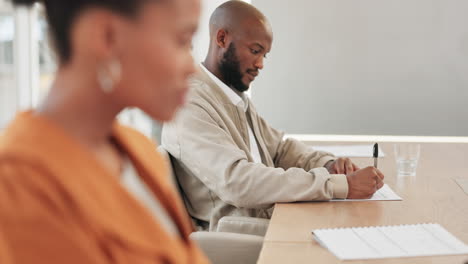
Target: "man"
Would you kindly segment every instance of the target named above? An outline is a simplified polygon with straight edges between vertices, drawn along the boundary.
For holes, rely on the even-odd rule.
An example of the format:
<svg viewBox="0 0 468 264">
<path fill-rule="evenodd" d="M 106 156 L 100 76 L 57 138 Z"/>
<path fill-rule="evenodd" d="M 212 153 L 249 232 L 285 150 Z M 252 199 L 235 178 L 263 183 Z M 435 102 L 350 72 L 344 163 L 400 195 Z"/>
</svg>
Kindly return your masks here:
<svg viewBox="0 0 468 264">
<path fill-rule="evenodd" d="M 272 46 L 272 33 L 270 25 L 262 13 L 249 4 L 241 1 L 229 1 L 218 7 L 210 17 L 210 45 L 208 54 L 191 83 L 192 93 L 185 109 L 181 111 L 173 123 L 165 125 L 163 129 L 162 144 L 173 157 L 173 165 L 190 214 L 200 225 L 211 230 L 216 230 L 219 219 L 225 215 L 270 218 L 273 204 L 277 202 L 286 202 L 320 200 L 328 200 L 334 198 L 368 198 L 383 185 L 383 174 L 372 166 L 361 170 L 348 159 L 335 159 L 331 154 L 312 150 L 300 142 L 290 139 L 283 140 L 283 134 L 271 127 L 259 116 L 251 102 L 244 93 L 263 67 L 264 59 Z"/>
</svg>

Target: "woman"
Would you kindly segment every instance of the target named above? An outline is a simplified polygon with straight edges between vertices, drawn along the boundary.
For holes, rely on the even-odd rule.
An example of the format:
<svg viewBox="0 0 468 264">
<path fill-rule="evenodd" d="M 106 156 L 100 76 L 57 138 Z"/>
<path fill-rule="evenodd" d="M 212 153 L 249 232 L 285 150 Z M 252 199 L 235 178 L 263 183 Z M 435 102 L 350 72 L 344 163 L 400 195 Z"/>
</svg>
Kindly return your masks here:
<svg viewBox="0 0 468 264">
<path fill-rule="evenodd" d="M 6 130 L 0 142 L 0 236 L 3 237 L 0 262 L 29 263 L 206 263 L 205 258 L 189 238 L 191 226 L 182 204 L 171 186 L 162 158 L 156 154 L 154 145 L 140 134 L 115 122 L 116 115 L 126 107 L 138 107 L 157 120 L 169 121 L 186 96 L 188 76 L 195 71 L 190 53 L 191 40 L 196 28 L 200 9 L 199 0 L 43 0 L 52 36 L 59 60 L 59 68 L 48 97 L 38 109 L 19 114 Z M 140 177 L 155 199 L 156 213 L 147 209 L 121 182 L 125 173 L 134 173 Z M 15 4 L 32 5 L 34 0 L 14 0 Z"/>
</svg>

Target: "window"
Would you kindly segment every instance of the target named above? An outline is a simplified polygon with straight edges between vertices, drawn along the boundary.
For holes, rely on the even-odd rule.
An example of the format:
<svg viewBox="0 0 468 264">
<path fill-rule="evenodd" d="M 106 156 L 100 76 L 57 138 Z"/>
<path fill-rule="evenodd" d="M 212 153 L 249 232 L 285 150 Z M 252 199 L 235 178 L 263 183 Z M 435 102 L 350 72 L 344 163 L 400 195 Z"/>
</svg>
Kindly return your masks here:
<svg viewBox="0 0 468 264">
<path fill-rule="evenodd" d="M 10 4 L 0 0 L 0 129 L 4 127 L 14 116 L 17 111 L 37 106 L 40 100 L 44 97 L 48 90 L 53 79 L 56 69 L 56 64 L 51 51 L 48 39 L 48 29 L 44 11 L 41 5 L 37 4 L 33 8 L 29 9 L 25 7 L 17 8 L 13 8 Z"/>
<path fill-rule="evenodd" d="M 14 84 L 15 80 L 14 75 L 14 68 L 13 45 L 15 27 L 14 26 L 14 19 L 12 11 L 5 8 L 0 1 L 0 129 L 11 119 L 16 107 L 16 97 L 14 91 Z"/>
<path fill-rule="evenodd" d="M 48 26 L 46 19 L 45 12 L 41 5 L 37 5 L 38 18 L 36 32 L 38 32 L 38 36 L 39 76 L 39 84 L 37 88 L 37 91 L 33 91 L 34 104 L 36 104 L 42 100 L 49 90 L 49 89 L 54 78 L 57 67 L 54 53 L 51 47 L 49 39 Z"/>
</svg>

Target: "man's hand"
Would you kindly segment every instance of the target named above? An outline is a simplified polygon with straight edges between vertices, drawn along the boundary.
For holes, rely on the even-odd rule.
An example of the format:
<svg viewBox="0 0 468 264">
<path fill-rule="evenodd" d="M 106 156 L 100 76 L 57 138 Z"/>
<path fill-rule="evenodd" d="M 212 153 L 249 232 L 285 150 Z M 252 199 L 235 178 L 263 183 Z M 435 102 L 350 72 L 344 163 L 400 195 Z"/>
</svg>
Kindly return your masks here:
<svg viewBox="0 0 468 264">
<path fill-rule="evenodd" d="M 379 189 L 383 186 L 383 182 L 384 176 L 379 170 L 371 166 L 354 172 L 346 175 L 349 187 L 347 199 L 365 199 L 369 198 Z"/>
<path fill-rule="evenodd" d="M 360 169 L 360 168 L 353 163 L 349 158 L 339 158 L 335 160 L 327 162 L 324 167 L 328 170 L 330 174 L 349 174 Z"/>
</svg>

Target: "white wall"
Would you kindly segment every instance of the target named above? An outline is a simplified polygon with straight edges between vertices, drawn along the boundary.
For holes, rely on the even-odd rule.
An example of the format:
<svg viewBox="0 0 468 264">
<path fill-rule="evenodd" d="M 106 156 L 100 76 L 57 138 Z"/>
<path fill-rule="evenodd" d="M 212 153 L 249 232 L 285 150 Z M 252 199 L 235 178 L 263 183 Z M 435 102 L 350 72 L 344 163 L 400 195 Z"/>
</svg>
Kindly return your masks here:
<svg viewBox="0 0 468 264">
<path fill-rule="evenodd" d="M 11 2 L 6 0 L 0 0 L 0 10 L 6 8 L 11 8 Z"/>
<path fill-rule="evenodd" d="M 258 109 L 271 124 L 289 133 L 310 134 L 362 134 L 409 135 L 468 136 L 468 0 L 296 0 L 292 1 L 274 0 L 253 0 L 252 3 L 265 13 L 272 23 L 274 34 L 273 49 L 252 91 L 252 97 Z"/>
</svg>

